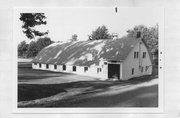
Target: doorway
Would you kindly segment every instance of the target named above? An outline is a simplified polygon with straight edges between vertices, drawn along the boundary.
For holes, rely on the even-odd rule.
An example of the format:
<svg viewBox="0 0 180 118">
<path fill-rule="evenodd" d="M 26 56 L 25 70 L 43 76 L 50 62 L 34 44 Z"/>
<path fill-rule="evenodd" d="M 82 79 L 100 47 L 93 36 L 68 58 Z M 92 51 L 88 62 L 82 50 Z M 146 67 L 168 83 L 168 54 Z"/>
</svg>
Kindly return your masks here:
<svg viewBox="0 0 180 118">
<path fill-rule="evenodd" d="M 108 78 L 112 79 L 110 78 L 115 79 L 117 79 L 115 78 L 120 79 L 120 64 L 108 64 Z"/>
</svg>

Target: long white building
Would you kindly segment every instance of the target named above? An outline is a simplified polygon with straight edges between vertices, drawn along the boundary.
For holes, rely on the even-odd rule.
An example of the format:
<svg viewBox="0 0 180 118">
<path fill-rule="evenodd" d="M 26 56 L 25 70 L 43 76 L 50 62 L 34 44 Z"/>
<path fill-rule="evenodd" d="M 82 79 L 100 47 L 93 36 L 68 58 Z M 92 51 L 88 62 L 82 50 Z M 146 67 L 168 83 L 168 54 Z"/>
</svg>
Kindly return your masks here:
<svg viewBox="0 0 180 118">
<path fill-rule="evenodd" d="M 123 38 L 113 39 L 107 39 L 91 41 L 79 41 L 64 43 L 54 43 L 45 48 L 33 59 L 32 64 L 32 68 L 35 69 L 54 71 L 58 72 L 73 73 L 83 75 L 91 76 L 99 78 L 103 80 L 114 78 L 122 80 L 127 80 L 131 78 L 140 76 L 144 75 L 148 75 L 152 74 L 152 64 L 149 52 L 146 45 L 142 40 L 141 37 L 135 38 L 128 36 Z"/>
</svg>

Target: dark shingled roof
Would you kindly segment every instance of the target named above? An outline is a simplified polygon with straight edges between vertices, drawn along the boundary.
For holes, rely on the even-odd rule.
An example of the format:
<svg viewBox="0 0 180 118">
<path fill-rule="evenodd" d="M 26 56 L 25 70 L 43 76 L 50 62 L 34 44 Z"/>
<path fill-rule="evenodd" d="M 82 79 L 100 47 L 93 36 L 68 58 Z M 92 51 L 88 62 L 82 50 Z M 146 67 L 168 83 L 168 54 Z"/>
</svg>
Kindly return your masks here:
<svg viewBox="0 0 180 118">
<path fill-rule="evenodd" d="M 129 53 L 138 42 L 138 39 L 137 39 L 130 37 L 125 37 L 118 39 L 114 40 L 110 39 L 99 40 L 91 41 L 80 41 L 76 42 L 60 43 L 54 43 L 43 49 L 40 52 L 33 60 L 32 62 L 42 63 L 49 64 L 58 64 L 62 65 L 64 64 L 71 65 L 84 66 L 88 66 L 92 65 L 97 64 L 101 61 L 99 60 L 110 60 L 121 61 L 125 60 Z"/>
</svg>

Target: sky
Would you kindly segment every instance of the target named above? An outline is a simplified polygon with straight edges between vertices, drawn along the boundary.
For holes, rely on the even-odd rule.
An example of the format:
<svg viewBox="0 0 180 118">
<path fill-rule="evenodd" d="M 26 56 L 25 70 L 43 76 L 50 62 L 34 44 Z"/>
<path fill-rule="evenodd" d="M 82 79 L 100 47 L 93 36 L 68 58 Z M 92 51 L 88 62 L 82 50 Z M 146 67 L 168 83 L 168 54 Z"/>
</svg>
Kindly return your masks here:
<svg viewBox="0 0 180 118">
<path fill-rule="evenodd" d="M 99 7 L 79 8 L 68 7 L 64 8 L 55 8 L 33 9 L 31 8 L 27 9 L 17 9 L 14 16 L 14 31 L 17 42 L 21 42 L 22 40 L 26 40 L 28 43 L 30 40 L 26 38 L 25 34 L 23 34 L 21 26 L 22 26 L 22 21 L 19 20 L 20 14 L 21 13 L 40 13 L 38 12 L 44 13 L 47 18 L 47 25 L 43 26 L 37 26 L 36 29 L 43 31 L 49 30 L 49 32 L 48 37 L 49 37 L 54 41 L 66 41 L 71 38 L 73 34 L 77 34 L 78 36 L 78 40 L 87 40 L 89 35 L 99 26 L 105 25 L 108 29 L 110 34 L 114 33 L 118 33 L 119 37 L 125 36 L 128 29 L 132 29 L 134 26 L 139 25 L 144 25 L 148 27 L 151 27 L 159 23 L 162 17 L 162 12 L 160 9 L 154 8 L 118 8 L 118 12 L 116 13 L 114 7 Z"/>
</svg>

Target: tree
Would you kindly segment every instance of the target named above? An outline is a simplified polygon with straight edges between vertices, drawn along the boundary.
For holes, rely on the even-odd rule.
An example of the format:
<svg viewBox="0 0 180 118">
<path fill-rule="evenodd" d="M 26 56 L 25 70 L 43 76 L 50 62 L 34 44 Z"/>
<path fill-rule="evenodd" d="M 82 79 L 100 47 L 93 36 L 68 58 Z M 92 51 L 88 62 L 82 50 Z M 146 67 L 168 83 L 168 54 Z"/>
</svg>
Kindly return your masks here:
<svg viewBox="0 0 180 118">
<path fill-rule="evenodd" d="M 27 53 L 27 57 L 35 57 L 38 53 L 38 47 L 36 42 L 35 41 L 31 41 L 28 48 Z"/>
<path fill-rule="evenodd" d="M 48 23 L 44 20 L 46 20 L 46 15 L 45 17 L 44 13 L 21 13 L 20 15 L 20 19 L 23 23 L 22 27 L 23 29 L 23 33 L 25 33 L 27 37 L 27 38 L 32 39 L 33 39 L 37 36 L 43 36 L 49 33 L 47 32 L 49 31 L 43 32 L 41 32 L 34 29 L 33 28 L 38 25 L 45 25 Z"/>
<path fill-rule="evenodd" d="M 45 37 L 43 38 L 39 38 L 36 43 L 38 51 L 39 52 L 45 47 L 51 44 L 52 43 L 53 43 L 49 37 Z"/>
<path fill-rule="evenodd" d="M 78 41 L 77 40 L 78 35 L 77 34 L 73 34 L 75 35 L 72 35 L 72 39 L 70 40 L 74 41 Z"/>
<path fill-rule="evenodd" d="M 89 37 L 89 40 L 93 40 L 106 39 L 110 38 L 110 36 L 108 32 L 108 28 L 107 30 L 106 26 L 103 25 L 103 26 L 100 27 L 100 26 L 94 31 L 93 31 L 91 35 L 87 36 Z"/>
<path fill-rule="evenodd" d="M 28 49 L 28 43 L 27 45 L 25 41 L 22 41 L 18 46 L 18 56 L 21 56 L 26 57 L 26 53 Z"/>
</svg>

